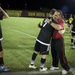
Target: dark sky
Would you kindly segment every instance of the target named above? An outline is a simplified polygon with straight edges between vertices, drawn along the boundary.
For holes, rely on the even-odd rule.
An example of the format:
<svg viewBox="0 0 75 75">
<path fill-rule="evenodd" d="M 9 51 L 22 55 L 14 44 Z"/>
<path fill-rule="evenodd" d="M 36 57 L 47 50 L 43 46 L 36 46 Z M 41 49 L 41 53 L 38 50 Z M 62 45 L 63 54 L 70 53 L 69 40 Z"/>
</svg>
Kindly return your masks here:
<svg viewBox="0 0 75 75">
<path fill-rule="evenodd" d="M 50 9 L 54 8 L 62 10 L 64 13 L 70 13 L 74 14 L 75 12 L 75 0 L 0 0 L 1 6 L 5 9 L 12 9 L 25 10 L 23 9 L 32 10 L 37 10 L 35 11 L 42 9 Z"/>
</svg>

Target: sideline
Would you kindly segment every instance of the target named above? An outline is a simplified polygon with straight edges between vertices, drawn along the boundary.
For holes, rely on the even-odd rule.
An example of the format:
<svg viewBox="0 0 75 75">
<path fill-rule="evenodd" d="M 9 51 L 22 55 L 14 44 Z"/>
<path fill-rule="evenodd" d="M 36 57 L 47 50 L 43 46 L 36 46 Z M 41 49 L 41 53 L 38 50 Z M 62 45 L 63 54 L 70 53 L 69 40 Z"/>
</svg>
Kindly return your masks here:
<svg viewBox="0 0 75 75">
<path fill-rule="evenodd" d="M 51 71 L 49 70 L 45 72 L 34 71 L 30 71 L 28 72 L 24 71 L 14 72 L 1 72 L 1 75 L 46 75 L 55 74 L 56 72 L 56 75 L 58 75 L 60 73 L 62 75 L 61 72 L 61 70 L 57 70 Z M 75 75 L 75 69 L 73 68 L 71 68 L 69 73 L 67 75 L 70 73 L 73 73 L 71 74 Z"/>
</svg>

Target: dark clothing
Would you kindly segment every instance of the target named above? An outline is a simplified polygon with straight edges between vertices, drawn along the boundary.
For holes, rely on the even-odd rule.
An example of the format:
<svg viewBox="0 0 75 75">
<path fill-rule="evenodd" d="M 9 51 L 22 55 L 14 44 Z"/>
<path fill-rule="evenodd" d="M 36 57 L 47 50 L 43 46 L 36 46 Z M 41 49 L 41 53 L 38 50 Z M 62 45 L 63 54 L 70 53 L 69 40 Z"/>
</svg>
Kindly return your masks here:
<svg viewBox="0 0 75 75">
<path fill-rule="evenodd" d="M 50 44 L 50 42 L 54 29 L 51 25 L 45 22 L 44 22 L 39 34 L 37 38 L 39 40 L 42 42 L 47 43 L 45 44 Z M 53 20 L 54 23 L 58 23 L 57 22 Z"/>
<path fill-rule="evenodd" d="M 46 56 L 49 52 L 50 41 L 54 30 L 54 28 L 44 20 L 43 23 L 42 27 L 38 36 L 36 40 L 35 49 L 34 47 L 35 51 L 40 52 L 40 54 L 46 54 Z M 53 20 L 54 23 L 58 23 L 56 22 Z"/>
<path fill-rule="evenodd" d="M 50 24 L 46 23 L 48 24 L 44 23 L 47 25 L 44 26 L 43 24 L 44 28 L 43 26 L 39 34 L 37 39 L 45 43 L 49 44 L 50 42 L 51 37 L 54 29 L 53 28 Z"/>
<path fill-rule="evenodd" d="M 0 23 L 0 40 L 2 37 L 2 32 L 1 25 L 1 21 Z M 4 13 L 0 12 L 0 20 L 3 20 L 3 14 Z"/>
<path fill-rule="evenodd" d="M 75 31 L 75 18 L 72 23 L 73 25 L 72 31 Z"/>
<path fill-rule="evenodd" d="M 75 18 L 72 23 L 73 27 L 71 32 L 72 36 L 75 36 Z"/>
<path fill-rule="evenodd" d="M 35 51 L 40 52 L 41 55 L 45 54 L 49 54 L 49 50 L 50 46 L 47 46 L 42 44 L 37 41 L 36 42 L 34 49 Z"/>
<path fill-rule="evenodd" d="M 0 43 L 0 51 L 2 51 L 3 50 L 1 40 Z"/>
<path fill-rule="evenodd" d="M 2 37 L 2 32 L 1 23 L 0 26 L 0 40 Z"/>
<path fill-rule="evenodd" d="M 2 32 L 1 25 L 1 21 L 0 24 L 0 51 L 4 50 L 2 48 L 1 40 L 3 39 L 2 36 Z M 3 20 L 3 14 L 4 13 L 0 12 L 0 20 Z"/>
<path fill-rule="evenodd" d="M 0 11 L 0 20 L 4 20 L 3 19 L 4 14 Z"/>
<path fill-rule="evenodd" d="M 58 63 L 60 59 L 61 66 L 66 70 L 69 71 L 70 67 L 69 66 L 65 55 L 65 51 L 63 50 L 65 50 L 64 43 L 64 39 L 62 38 L 58 39 L 52 39 L 51 44 L 51 50 L 53 61 L 52 65 L 55 67 L 58 67 Z"/>
<path fill-rule="evenodd" d="M 65 49 L 63 35 L 62 34 L 58 34 L 60 33 L 55 30 L 53 31 L 56 31 L 52 34 L 55 36 L 52 37 L 51 44 L 51 52 L 53 60 L 52 64 L 54 67 L 58 67 L 58 63 L 60 59 L 61 66 L 66 70 L 69 71 L 70 68 L 67 61 L 65 54 Z M 64 30 L 64 22 L 61 18 L 59 21 L 58 19 L 58 25 L 59 23 Z"/>
</svg>

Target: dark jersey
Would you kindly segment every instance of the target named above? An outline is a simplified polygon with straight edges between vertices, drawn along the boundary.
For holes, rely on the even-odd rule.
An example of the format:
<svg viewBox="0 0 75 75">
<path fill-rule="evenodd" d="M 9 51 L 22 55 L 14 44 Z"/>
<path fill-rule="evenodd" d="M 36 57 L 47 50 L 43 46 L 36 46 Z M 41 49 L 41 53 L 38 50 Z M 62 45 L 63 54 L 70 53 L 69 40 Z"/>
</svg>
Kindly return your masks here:
<svg viewBox="0 0 75 75">
<path fill-rule="evenodd" d="M 37 40 L 38 40 L 44 43 L 49 44 L 50 44 L 50 42 L 54 29 L 51 25 L 45 22 L 43 22 L 43 24 L 39 34 L 37 38 Z M 53 21 L 54 23 L 58 23 L 54 20 Z"/>
<path fill-rule="evenodd" d="M 3 20 L 3 16 L 4 16 L 2 12 L 0 10 L 0 20 Z"/>
<path fill-rule="evenodd" d="M 2 32 L 1 25 L 1 21 L 0 24 L 0 41 L 2 37 Z M 3 20 L 3 14 L 4 13 L 0 12 L 0 20 Z"/>
<path fill-rule="evenodd" d="M 75 31 L 75 18 L 72 23 L 73 25 L 72 31 Z"/>
</svg>

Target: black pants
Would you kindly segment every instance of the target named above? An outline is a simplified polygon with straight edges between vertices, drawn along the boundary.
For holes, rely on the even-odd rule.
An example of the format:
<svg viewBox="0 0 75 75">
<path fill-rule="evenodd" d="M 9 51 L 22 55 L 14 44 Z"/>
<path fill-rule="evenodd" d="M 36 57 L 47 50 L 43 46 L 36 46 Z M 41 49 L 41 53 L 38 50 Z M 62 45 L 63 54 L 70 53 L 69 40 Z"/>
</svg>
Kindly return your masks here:
<svg viewBox="0 0 75 75">
<path fill-rule="evenodd" d="M 67 59 L 65 55 L 65 51 L 64 40 L 63 38 L 59 39 L 52 39 L 51 44 L 51 48 L 52 60 L 53 60 L 52 64 L 54 67 L 58 67 L 58 63 L 60 59 L 60 63 L 63 68 L 68 71 L 69 71 L 70 68 L 68 64 Z"/>
<path fill-rule="evenodd" d="M 2 38 L 2 29 L 0 24 L 0 38 Z"/>
<path fill-rule="evenodd" d="M 0 25 L 0 40 L 2 37 L 2 33 L 1 22 Z M 1 40 L 0 42 L 0 52 L 3 50 Z"/>
</svg>

